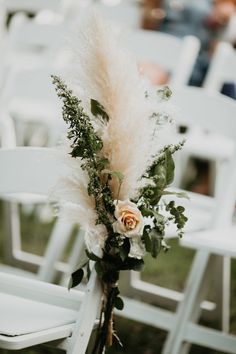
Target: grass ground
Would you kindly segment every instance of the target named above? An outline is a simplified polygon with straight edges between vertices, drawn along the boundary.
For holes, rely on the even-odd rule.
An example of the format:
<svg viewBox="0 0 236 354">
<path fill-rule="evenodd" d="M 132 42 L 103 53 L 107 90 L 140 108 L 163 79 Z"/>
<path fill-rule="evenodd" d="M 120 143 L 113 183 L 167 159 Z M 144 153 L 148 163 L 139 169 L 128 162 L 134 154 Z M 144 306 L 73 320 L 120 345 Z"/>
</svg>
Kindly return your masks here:
<svg viewBox="0 0 236 354">
<path fill-rule="evenodd" d="M 146 267 L 142 275 L 143 279 L 156 284 L 179 290 L 183 290 L 186 277 L 193 258 L 194 252 L 183 248 L 179 247 L 177 240 L 171 241 L 171 250 L 166 254 L 161 254 L 155 261 L 148 257 L 146 260 Z M 108 350 L 106 354 L 156 354 L 160 353 L 166 336 L 165 332 L 161 330 L 135 322 L 117 317 L 116 322 L 117 331 L 124 346 L 123 348 L 115 344 L 114 347 Z M 51 228 L 51 224 L 38 223 L 35 213 L 30 213 L 22 217 L 22 229 L 25 236 L 23 240 L 23 245 L 24 249 L 39 254 L 43 253 Z M 231 332 L 236 333 L 236 262 L 232 262 L 231 291 Z M 16 352 L 20 354 L 58 354 L 62 351 L 49 348 L 44 346 L 44 347 L 33 348 Z M 193 346 L 190 353 L 193 354 L 223 354 L 222 352 L 210 350 L 209 349 Z M 2 241 L 3 237 L 3 226 L 0 222 L 0 260 L 3 256 L 3 246 Z M 3 211 L 2 204 L 0 204 L 0 221 L 3 217 Z M 0 350 L 0 354 L 4 352 Z"/>
</svg>

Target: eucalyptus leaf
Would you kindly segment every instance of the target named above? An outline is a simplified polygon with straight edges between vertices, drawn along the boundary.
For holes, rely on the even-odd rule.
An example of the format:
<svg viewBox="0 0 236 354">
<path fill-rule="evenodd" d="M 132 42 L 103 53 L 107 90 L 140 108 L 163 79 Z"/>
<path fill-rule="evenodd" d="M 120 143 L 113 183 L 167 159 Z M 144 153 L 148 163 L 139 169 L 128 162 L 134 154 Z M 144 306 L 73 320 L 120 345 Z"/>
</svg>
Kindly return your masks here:
<svg viewBox="0 0 236 354">
<path fill-rule="evenodd" d="M 123 310 L 124 306 L 124 303 L 121 297 L 117 297 L 115 298 L 114 307 L 119 310 Z"/>
<path fill-rule="evenodd" d="M 166 177 L 166 184 L 168 185 L 172 183 L 174 179 L 174 174 L 175 166 L 173 158 L 171 153 L 168 149 L 165 153 L 165 159 Z"/>
</svg>

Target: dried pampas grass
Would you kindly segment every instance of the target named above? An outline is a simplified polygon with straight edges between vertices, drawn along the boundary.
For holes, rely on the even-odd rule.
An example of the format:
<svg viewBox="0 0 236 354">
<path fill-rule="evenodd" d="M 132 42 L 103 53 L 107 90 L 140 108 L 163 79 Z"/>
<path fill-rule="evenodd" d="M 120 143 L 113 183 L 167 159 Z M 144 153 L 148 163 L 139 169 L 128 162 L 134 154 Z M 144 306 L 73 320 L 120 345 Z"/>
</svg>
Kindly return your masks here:
<svg viewBox="0 0 236 354">
<path fill-rule="evenodd" d="M 87 113 L 91 115 L 89 105 L 90 99 L 96 99 L 104 108 L 109 117 L 109 121 L 102 123 L 92 117 L 96 129 L 103 142 L 102 154 L 110 161 L 109 170 L 118 171 L 124 175 L 124 179 L 119 190 L 119 180 L 113 176 L 111 183 L 111 189 L 114 199 L 118 198 L 122 200 L 134 198 L 138 189 L 143 185 L 142 176 L 165 143 L 166 129 L 162 130 L 164 124 L 158 116 L 152 117 L 153 112 L 158 112 L 158 96 L 150 95 L 147 99 L 146 92 L 151 89 L 147 81 L 140 75 L 136 61 L 133 55 L 121 47 L 119 40 L 113 29 L 97 13 L 91 12 L 81 18 L 81 22 L 72 37 L 70 46 L 73 53 L 73 61 L 63 76 L 68 85 L 81 100 Z M 90 233 L 96 236 L 97 231 L 101 232 L 100 226 L 96 226 L 96 213 L 94 209 L 94 201 L 87 193 L 88 178 L 85 171 L 80 168 L 80 161 L 74 161 L 70 157 L 69 162 L 73 171 L 72 176 L 68 177 L 61 188 L 61 192 L 65 191 L 68 201 L 80 205 L 74 206 L 73 214 L 85 229 L 90 229 Z"/>
<path fill-rule="evenodd" d="M 120 200 L 133 198 L 140 185 L 140 179 L 158 152 L 163 146 L 165 139 L 161 138 L 161 129 L 156 130 L 156 121 L 149 118 L 157 107 L 154 97 L 145 99 L 145 92 L 150 89 L 148 82 L 140 75 L 135 58 L 119 44 L 119 38 L 111 27 L 96 12 L 91 12 L 84 17 L 81 25 L 76 29 L 76 33 L 71 44 L 74 59 L 66 76 L 74 88 L 80 92 L 80 97 L 86 106 L 90 98 L 96 99 L 102 104 L 110 119 L 107 124 L 98 124 L 97 128 L 104 144 L 103 153 L 110 161 L 110 170 L 122 172 L 124 178 L 119 195 Z M 116 198 L 119 187 L 119 181 L 113 178 L 111 185 L 114 198 Z"/>
</svg>

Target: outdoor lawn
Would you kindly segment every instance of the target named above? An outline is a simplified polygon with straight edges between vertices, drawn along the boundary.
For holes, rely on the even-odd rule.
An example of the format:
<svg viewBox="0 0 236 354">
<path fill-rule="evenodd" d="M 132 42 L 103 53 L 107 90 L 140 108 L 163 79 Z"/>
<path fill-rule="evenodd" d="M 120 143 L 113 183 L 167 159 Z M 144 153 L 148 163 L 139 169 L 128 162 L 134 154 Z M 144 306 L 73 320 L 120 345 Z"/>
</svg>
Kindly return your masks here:
<svg viewBox="0 0 236 354">
<path fill-rule="evenodd" d="M 195 252 L 179 247 L 177 239 L 170 242 L 172 248 L 165 254 L 163 253 L 155 260 L 148 258 L 146 260 L 146 267 L 142 275 L 143 279 L 151 282 L 178 290 L 183 289 L 186 276 L 188 272 L 194 253 Z M 161 353 L 162 346 L 166 337 L 166 333 L 164 331 L 135 322 L 116 317 L 116 328 L 120 338 L 124 346 L 123 349 L 116 344 L 106 352 L 109 354 L 120 354 L 124 353 L 131 354 L 156 354 Z M 42 253 L 52 226 L 50 223 L 38 223 L 36 214 L 33 209 L 32 211 L 28 211 L 27 215 L 22 213 L 22 229 L 25 236 L 23 243 L 24 250 L 35 251 L 38 255 Z M 231 332 L 236 334 L 236 262 L 232 260 L 231 317 Z M 45 347 L 32 348 L 28 350 L 25 349 L 17 352 L 23 354 L 46 354 L 61 353 L 61 351 Z M 190 352 L 192 354 L 222 354 L 220 352 L 193 346 Z M 3 244 L 2 246 L 3 225 L 1 221 L 0 228 L 0 238 L 1 242 L 0 253 L 1 261 L 3 258 Z M 0 217 L 3 221 L 3 204 L 0 204 Z M 0 354 L 5 354 L 9 352 L 0 350 Z M 209 298 L 214 298 L 214 293 L 211 293 Z M 214 326 L 214 323 L 209 325 Z"/>
</svg>

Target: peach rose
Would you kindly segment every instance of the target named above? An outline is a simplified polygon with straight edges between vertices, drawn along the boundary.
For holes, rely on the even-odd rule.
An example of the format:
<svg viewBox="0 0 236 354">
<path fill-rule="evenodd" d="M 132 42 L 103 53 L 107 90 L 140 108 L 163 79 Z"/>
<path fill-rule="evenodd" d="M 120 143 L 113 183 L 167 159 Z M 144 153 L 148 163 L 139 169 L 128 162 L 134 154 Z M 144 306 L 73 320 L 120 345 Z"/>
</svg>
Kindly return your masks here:
<svg viewBox="0 0 236 354">
<path fill-rule="evenodd" d="M 124 235 L 129 238 L 140 236 L 142 235 L 144 226 L 144 220 L 142 215 L 140 211 L 137 207 L 136 204 L 128 200 L 123 201 L 117 200 L 119 201 L 115 201 L 115 216 L 117 220 L 113 224 L 113 228 L 114 232 Z"/>
</svg>

